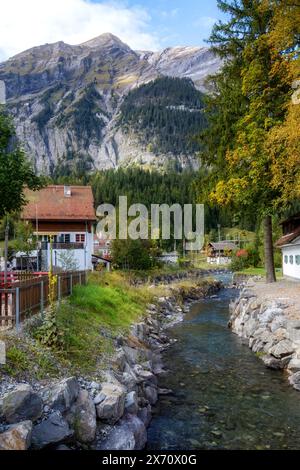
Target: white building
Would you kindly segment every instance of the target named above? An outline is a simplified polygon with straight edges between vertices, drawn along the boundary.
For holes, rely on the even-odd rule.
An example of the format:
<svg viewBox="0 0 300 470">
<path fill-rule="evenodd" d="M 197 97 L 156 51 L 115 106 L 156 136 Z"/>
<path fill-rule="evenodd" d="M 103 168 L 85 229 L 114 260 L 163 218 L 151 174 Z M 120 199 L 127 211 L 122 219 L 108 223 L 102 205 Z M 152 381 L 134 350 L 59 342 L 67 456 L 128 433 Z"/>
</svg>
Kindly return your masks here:
<svg viewBox="0 0 300 470">
<path fill-rule="evenodd" d="M 77 186 L 60 186 L 52 185 L 37 191 L 26 191 L 27 204 L 24 208 L 21 216 L 22 220 L 32 224 L 34 233 L 38 238 L 39 259 L 37 262 L 38 270 L 49 271 L 52 251 L 52 266 L 58 270 L 89 270 L 93 267 L 92 263 L 93 245 L 94 238 L 93 227 L 95 220 L 94 202 L 91 187 Z"/>
<path fill-rule="evenodd" d="M 278 241 L 276 245 L 282 250 L 282 255 L 283 275 L 287 277 L 300 280 L 300 213 L 299 213 L 282 222 L 283 231 L 283 235 Z"/>
</svg>

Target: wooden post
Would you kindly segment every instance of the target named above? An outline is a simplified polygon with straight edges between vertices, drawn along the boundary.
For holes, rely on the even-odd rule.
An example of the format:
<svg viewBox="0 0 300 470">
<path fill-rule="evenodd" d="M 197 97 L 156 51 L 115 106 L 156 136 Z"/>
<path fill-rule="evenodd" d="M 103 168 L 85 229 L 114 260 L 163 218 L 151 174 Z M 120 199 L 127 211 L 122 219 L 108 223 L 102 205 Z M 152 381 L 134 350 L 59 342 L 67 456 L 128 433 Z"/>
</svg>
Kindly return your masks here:
<svg viewBox="0 0 300 470">
<path fill-rule="evenodd" d="M 71 272 L 70 277 L 70 295 L 72 295 L 73 285 L 73 276 Z"/>
<path fill-rule="evenodd" d="M 58 275 L 58 300 L 59 304 L 61 300 L 61 277 L 62 276 Z"/>
<path fill-rule="evenodd" d="M 44 282 L 42 279 L 41 284 L 40 301 L 40 312 L 42 319 L 44 315 Z"/>
<path fill-rule="evenodd" d="M 15 313 L 16 319 L 16 327 L 17 331 L 19 329 L 20 321 L 20 289 L 18 286 L 15 291 L 16 295 Z"/>
<path fill-rule="evenodd" d="M 8 245 L 9 227 L 8 222 L 7 222 L 5 230 L 5 242 L 4 261 L 5 264 L 4 269 L 4 286 L 6 289 L 7 285 L 7 272 L 8 254 Z"/>
</svg>

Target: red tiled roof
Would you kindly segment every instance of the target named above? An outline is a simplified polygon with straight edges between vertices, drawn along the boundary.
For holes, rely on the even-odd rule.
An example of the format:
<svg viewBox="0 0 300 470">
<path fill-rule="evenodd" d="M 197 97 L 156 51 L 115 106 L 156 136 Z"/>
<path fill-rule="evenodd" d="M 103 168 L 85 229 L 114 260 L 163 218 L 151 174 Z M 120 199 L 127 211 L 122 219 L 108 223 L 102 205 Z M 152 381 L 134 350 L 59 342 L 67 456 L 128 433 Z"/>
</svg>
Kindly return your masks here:
<svg viewBox="0 0 300 470">
<path fill-rule="evenodd" d="M 70 186 L 71 190 L 71 196 L 67 198 L 64 194 L 64 186 L 51 185 L 38 191 L 34 191 L 26 190 L 25 193 L 27 204 L 23 209 L 21 216 L 22 220 L 45 220 L 62 221 L 66 220 L 83 221 L 92 221 L 96 220 L 95 216 L 94 201 L 91 186 Z"/>
<path fill-rule="evenodd" d="M 276 246 L 279 247 L 281 247 L 290 243 L 300 236 L 300 227 L 296 229 L 291 233 L 287 234 L 283 236 L 276 242 Z"/>
</svg>

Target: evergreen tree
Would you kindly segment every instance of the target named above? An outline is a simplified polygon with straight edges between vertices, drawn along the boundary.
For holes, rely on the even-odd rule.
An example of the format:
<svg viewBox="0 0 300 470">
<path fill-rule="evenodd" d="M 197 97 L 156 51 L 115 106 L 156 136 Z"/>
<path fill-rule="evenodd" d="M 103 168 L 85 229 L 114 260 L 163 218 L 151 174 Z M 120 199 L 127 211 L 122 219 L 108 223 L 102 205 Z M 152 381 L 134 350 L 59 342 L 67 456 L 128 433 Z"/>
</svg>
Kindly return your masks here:
<svg viewBox="0 0 300 470">
<path fill-rule="evenodd" d="M 25 154 L 17 142 L 15 136 L 15 131 L 11 119 L 6 113 L 2 107 L 0 110 L 0 217 L 20 210 L 25 203 L 24 189 L 27 185 L 31 190 L 41 188 L 42 180 L 36 176 L 34 171 L 27 159 Z"/>
</svg>

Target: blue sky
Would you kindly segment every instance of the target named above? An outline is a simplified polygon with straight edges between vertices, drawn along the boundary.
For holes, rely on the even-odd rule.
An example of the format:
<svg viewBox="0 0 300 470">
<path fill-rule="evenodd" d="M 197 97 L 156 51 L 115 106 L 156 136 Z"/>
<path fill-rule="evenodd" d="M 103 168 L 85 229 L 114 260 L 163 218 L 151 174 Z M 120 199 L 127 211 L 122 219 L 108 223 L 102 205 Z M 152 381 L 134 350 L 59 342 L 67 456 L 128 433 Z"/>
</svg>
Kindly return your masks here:
<svg viewBox="0 0 300 470">
<path fill-rule="evenodd" d="M 217 7 L 217 0 L 211 0 L 140 0 L 138 3 L 133 0 L 126 2 L 131 6 L 140 5 L 146 9 L 151 17 L 149 24 L 149 28 L 157 35 L 160 42 L 163 46 L 186 45 L 194 45 L 205 44 L 205 40 L 209 37 L 212 26 L 216 20 L 223 19 L 223 14 Z"/>
<path fill-rule="evenodd" d="M 218 19 L 222 19 L 222 14 L 217 8 L 217 0 L 46 0 L 1 0 L 0 56 L 0 61 L 32 47 L 47 43 L 62 41 L 71 44 L 79 44 L 106 32 L 113 33 L 134 49 L 157 50 L 170 46 L 179 45 L 205 45 L 205 39 L 209 37 L 213 23 Z"/>
</svg>

